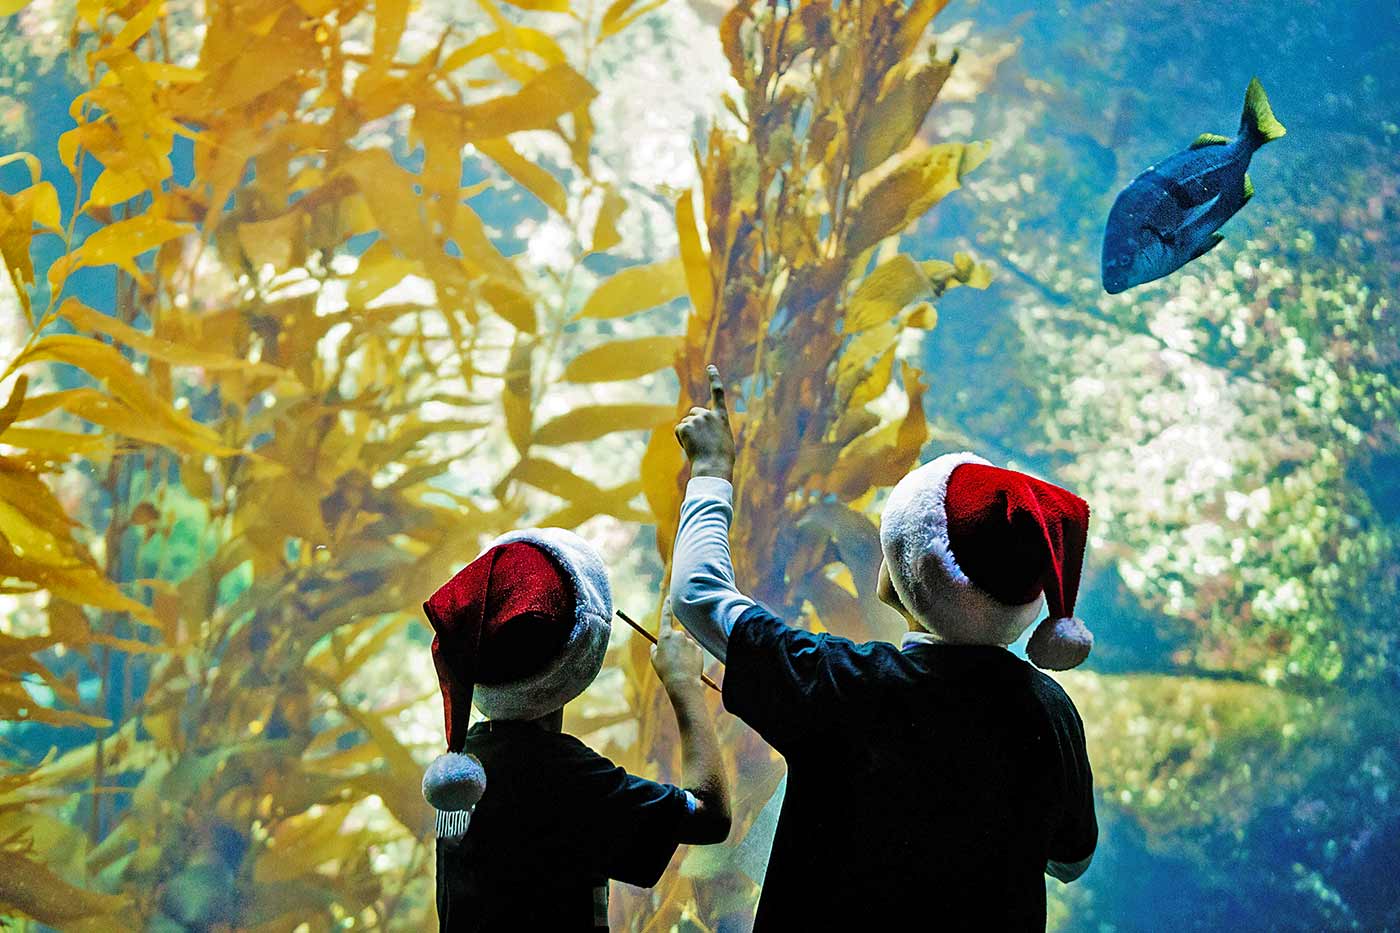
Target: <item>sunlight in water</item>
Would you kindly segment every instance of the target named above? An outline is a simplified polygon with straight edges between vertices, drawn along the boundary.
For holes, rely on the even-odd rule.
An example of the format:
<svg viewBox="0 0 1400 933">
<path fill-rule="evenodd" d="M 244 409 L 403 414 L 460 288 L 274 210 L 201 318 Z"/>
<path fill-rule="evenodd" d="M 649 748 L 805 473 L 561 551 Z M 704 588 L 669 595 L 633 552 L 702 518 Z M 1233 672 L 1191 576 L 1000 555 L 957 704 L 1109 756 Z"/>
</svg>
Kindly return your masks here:
<svg viewBox="0 0 1400 933">
<path fill-rule="evenodd" d="M 1007 0 L 817 2 L 321 0 L 0 0 L 0 756 L 0 925 L 19 929 L 420 930 L 434 927 L 437 852 L 423 771 L 444 749 L 444 705 L 422 603 L 502 532 L 539 525 L 574 529 L 604 556 L 614 605 L 656 631 L 688 469 L 672 430 L 693 404 L 707 404 L 706 362 L 722 371 L 737 442 L 731 546 L 738 587 L 794 626 L 859 642 L 900 641 L 908 626 L 878 595 L 881 512 L 900 477 L 938 455 L 962 449 L 1075 491 L 1092 509 L 1076 615 L 1095 633 L 1092 653 L 1079 669 L 1054 674 L 1083 720 L 1100 834 L 1092 868 L 1071 885 L 1046 877 L 1046 929 L 1392 929 L 1400 925 L 1398 788 L 1400 547 L 1400 175 L 1394 158 L 1400 24 L 1394 5 L 1098 0 L 1032 12 Z M 729 840 L 676 855 L 653 888 L 611 885 L 611 929 L 750 929 L 787 784 L 785 760 L 707 691 L 733 796 Z M 641 634 L 616 624 L 599 675 L 564 710 L 563 729 L 636 776 L 677 784 L 688 779 L 675 718 Z M 1245 195 L 1214 243 L 1180 222 L 1197 194 L 1168 176 Z M 1118 289 L 1111 266 L 1124 251 L 1181 259 L 1168 275 Z M 943 793 L 933 775 L 909 775 L 910 792 Z M 837 871 L 809 879 L 814 898 L 844 881 Z"/>
</svg>

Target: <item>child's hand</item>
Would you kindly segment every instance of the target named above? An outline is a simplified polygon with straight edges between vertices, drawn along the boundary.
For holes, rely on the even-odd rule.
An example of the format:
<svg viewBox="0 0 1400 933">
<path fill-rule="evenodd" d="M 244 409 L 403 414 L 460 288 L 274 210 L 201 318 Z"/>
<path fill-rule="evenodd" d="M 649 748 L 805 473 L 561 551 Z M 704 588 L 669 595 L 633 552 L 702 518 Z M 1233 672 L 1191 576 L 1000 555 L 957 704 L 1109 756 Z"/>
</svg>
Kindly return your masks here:
<svg viewBox="0 0 1400 933">
<path fill-rule="evenodd" d="M 651 663 L 659 678 L 669 691 L 678 688 L 699 687 L 703 664 L 703 654 L 699 645 L 674 623 L 668 597 L 663 610 L 661 627 L 658 636 L 658 643 L 651 648 Z"/>
<path fill-rule="evenodd" d="M 735 445 L 729 422 L 723 385 L 716 367 L 710 364 L 707 368 L 711 393 L 711 408 L 692 407 L 689 414 L 676 426 L 675 434 L 692 466 L 692 476 L 715 476 L 732 481 L 735 453 Z"/>
</svg>

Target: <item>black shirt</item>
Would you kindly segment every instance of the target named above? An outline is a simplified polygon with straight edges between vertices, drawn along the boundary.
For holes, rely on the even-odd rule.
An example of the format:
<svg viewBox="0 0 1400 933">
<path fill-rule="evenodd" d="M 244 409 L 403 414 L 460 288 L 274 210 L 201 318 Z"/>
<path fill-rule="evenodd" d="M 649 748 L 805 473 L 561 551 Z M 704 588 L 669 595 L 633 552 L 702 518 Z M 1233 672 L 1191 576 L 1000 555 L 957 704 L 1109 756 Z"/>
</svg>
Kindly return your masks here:
<svg viewBox="0 0 1400 933">
<path fill-rule="evenodd" d="M 606 888 L 609 878 L 644 887 L 656 884 L 673 854 L 689 807 L 683 789 L 634 777 L 572 736 L 546 730 L 528 722 L 496 721 L 471 727 L 463 750 L 481 760 L 487 777 L 485 793 L 473 811 L 465 836 L 437 839 L 437 906 L 441 931 L 549 930 L 576 931 L 606 929 Z"/>
<path fill-rule="evenodd" d="M 1048 859 L 1071 864 L 1091 856 L 1097 841 L 1091 774 L 1080 719 L 1070 699 L 1052 679 L 1002 647 L 916 644 L 902 650 L 883 642 L 863 644 L 788 627 L 759 605 L 741 614 L 729 637 L 723 695 L 726 708 L 757 730 L 788 761 L 788 781 L 754 929 L 1044 930 L 1046 916 L 1044 870 Z"/>
</svg>

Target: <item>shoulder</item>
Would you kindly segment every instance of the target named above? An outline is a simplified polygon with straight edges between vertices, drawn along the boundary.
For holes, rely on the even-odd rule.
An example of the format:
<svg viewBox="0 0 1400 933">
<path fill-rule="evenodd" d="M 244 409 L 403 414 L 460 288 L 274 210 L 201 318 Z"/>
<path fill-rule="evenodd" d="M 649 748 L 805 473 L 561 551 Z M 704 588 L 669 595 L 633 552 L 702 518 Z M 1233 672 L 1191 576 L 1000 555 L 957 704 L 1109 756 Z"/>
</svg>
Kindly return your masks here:
<svg viewBox="0 0 1400 933">
<path fill-rule="evenodd" d="M 748 659 L 759 660 L 765 654 L 784 650 L 791 643 L 805 643 L 813 647 L 819 642 L 814 634 L 790 626 L 761 604 L 755 604 L 740 614 L 731 629 L 727 648 L 726 667 L 727 675 L 736 670 L 743 670 L 748 664 Z"/>
<path fill-rule="evenodd" d="M 617 776 L 625 773 L 623 769 L 605 756 L 599 753 L 578 738 L 567 733 L 554 733 L 551 737 L 551 753 L 562 766 L 581 774 Z"/>
<path fill-rule="evenodd" d="M 1032 665 L 1026 664 L 1031 672 L 1031 682 L 1032 690 L 1040 706 L 1045 712 L 1049 720 L 1060 730 L 1082 734 L 1083 728 L 1082 720 L 1075 705 L 1069 695 L 1055 679 Z"/>
<path fill-rule="evenodd" d="M 839 688 L 848 699 L 855 693 L 865 694 L 892 680 L 900 682 L 920 674 L 921 666 L 894 645 L 883 641 L 856 642 L 830 633 L 814 632 L 787 624 L 761 605 L 755 605 L 740 616 L 731 632 L 726 663 L 726 685 L 749 680 L 771 684 L 775 681 L 790 680 L 812 691 L 827 687 Z"/>
<path fill-rule="evenodd" d="M 586 798 L 611 800 L 622 805 L 633 806 L 674 795 L 684 795 L 683 791 L 674 785 L 661 783 L 633 774 L 572 735 L 558 734 L 558 767 L 576 793 Z"/>
<path fill-rule="evenodd" d="M 549 774 L 548 781 L 557 799 L 571 801 L 573 805 L 587 808 L 601 805 L 606 801 L 625 796 L 638 779 L 607 757 L 599 753 L 577 737 L 566 733 L 550 733 L 536 764 L 541 774 Z"/>
<path fill-rule="evenodd" d="M 573 774 L 605 774 L 620 769 L 610 760 L 599 754 L 575 736 L 566 733 L 549 731 L 532 724 L 508 722 L 494 722 L 490 728 L 472 729 L 464 744 L 464 751 L 477 756 L 489 772 L 505 770 L 538 775 L 566 772 Z"/>
<path fill-rule="evenodd" d="M 1064 709 L 1075 710 L 1075 706 L 1068 694 L 1057 680 L 1028 662 L 1024 662 L 1031 673 L 1032 684 L 1035 691 L 1045 702 Z"/>
<path fill-rule="evenodd" d="M 788 624 L 759 603 L 748 609 L 739 616 L 731 633 L 731 652 L 736 639 L 754 646 L 782 645 L 794 650 L 832 653 L 853 658 L 878 659 L 892 661 L 902 656 L 898 647 L 885 641 L 856 642 L 843 637 L 823 632 L 814 632 Z"/>
</svg>

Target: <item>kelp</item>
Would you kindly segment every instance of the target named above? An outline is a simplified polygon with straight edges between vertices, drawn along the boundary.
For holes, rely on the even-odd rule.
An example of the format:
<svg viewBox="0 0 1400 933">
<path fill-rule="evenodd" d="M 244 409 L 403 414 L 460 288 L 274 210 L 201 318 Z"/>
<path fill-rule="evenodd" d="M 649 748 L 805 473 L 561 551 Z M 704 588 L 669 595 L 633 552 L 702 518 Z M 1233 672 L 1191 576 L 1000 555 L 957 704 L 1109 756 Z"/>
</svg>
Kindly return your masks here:
<svg viewBox="0 0 1400 933">
<path fill-rule="evenodd" d="M 395 733 L 398 714 L 432 698 L 425 684 L 396 684 L 391 697 L 366 696 L 359 677 L 392 650 L 424 650 L 416 604 L 493 535 L 522 523 L 574 526 L 597 516 L 654 525 L 663 561 L 673 545 L 683 463 L 670 430 L 713 359 L 741 401 L 735 556 L 746 589 L 805 624 L 857 637 L 894 636 L 895 620 L 875 599 L 875 496 L 914 463 L 927 436 L 919 374 L 898 352 L 903 335 L 936 325 L 931 301 L 957 285 L 986 286 L 988 272 L 966 255 L 921 261 L 898 252 L 899 236 L 986 156 L 985 144 L 925 143 L 917 133 L 954 64 L 931 49 L 929 26 L 942 3 L 740 5 L 720 26 L 739 97 L 728 101 L 739 128 L 712 130 L 699 157 L 700 189 L 674 198 L 680 255 L 631 263 L 614 256 L 628 200 L 593 168 L 591 52 L 657 5 L 617 0 L 569 46 L 541 27 L 568 4 L 479 5 L 482 29 L 467 37 L 448 30 L 420 55 L 406 51 L 407 2 L 210 3 L 196 56 L 172 57 L 162 4 L 81 2 L 74 36 L 89 78 L 59 149 L 79 199 L 63 207 L 34 160 L 32 186 L 1 201 L 0 247 L 31 326 L 6 375 L 19 374 L 3 414 L 5 584 L 46 596 L 47 635 L 6 639 L 6 692 L 31 718 L 96 731 L 96 739 L 40 762 L 18 762 L 0 803 L 7 825 L 0 907 L 60 927 L 326 929 L 339 924 L 421 929 L 430 910 L 430 813 L 418 793 L 421 757 Z M 619 891 L 612 920 L 620 928 L 663 928 L 688 917 L 710 925 L 751 908 L 753 887 L 724 849 L 702 870 L 692 861 L 645 897 Z M 674 773 L 675 746 L 641 640 L 621 641 L 605 677 L 620 673 L 629 707 L 595 710 L 569 724 L 586 735 L 632 726 L 617 757 L 645 774 Z M 575 232 L 568 265 L 543 283 L 502 248 L 477 199 L 504 189 L 522 210 L 562 217 Z M 776 761 L 751 731 L 724 721 L 741 789 L 739 828 L 746 829 L 779 779 Z M 651 431 L 638 465 L 588 474 L 576 454 Z M 92 307 L 70 283 L 93 268 L 115 275 L 114 307 Z M 29 247 L 42 232 L 63 237 L 64 253 L 39 281 Z M 86 474 L 80 505 L 65 510 L 46 481 Z M 522 141 L 535 132 L 558 140 L 562 164 L 530 155 Z M 671 369 L 683 387 L 674 404 L 655 395 L 656 375 Z M 83 701 L 70 679 L 100 680 L 98 701 Z M 668 325 L 679 298 L 691 303 L 681 333 Z M 51 702 L 26 700 L 37 680 L 50 687 Z M 598 267 L 610 273 L 585 295 L 581 286 Z M 465 460 L 466 487 L 445 475 Z M 188 175 L 173 154 L 193 152 Z"/>
<path fill-rule="evenodd" d="M 658 553 L 669 561 L 682 494 L 683 462 L 671 430 L 680 414 L 706 395 L 704 365 L 714 361 L 729 383 L 737 435 L 733 552 L 737 579 L 746 591 L 796 623 L 862 640 L 899 637 L 899 618 L 874 596 L 881 553 L 873 514 L 876 494 L 916 465 L 927 436 L 921 373 L 897 354 L 902 335 L 936 326 L 932 301 L 958 285 L 987 286 L 988 271 L 966 255 L 922 262 L 898 251 L 900 233 L 953 190 L 989 153 L 987 143 L 926 143 L 917 135 L 954 61 L 937 57 L 928 28 L 940 2 L 840 4 L 814 2 L 781 7 L 742 2 L 723 17 L 720 34 L 740 96 L 725 101 L 741 128 L 711 128 L 699 160 L 700 192 L 682 191 L 675 201 L 681 266 L 692 309 L 672 360 L 682 388 L 676 410 L 654 430 L 642 464 L 642 485 L 656 520 Z M 755 898 L 741 843 L 780 778 L 780 763 L 762 742 L 738 721 L 725 717 L 720 728 L 737 779 L 734 838 L 723 850 L 698 850 L 647 896 L 627 896 L 612 917 L 623 929 L 663 929 L 693 919 L 709 927 L 746 918 Z M 676 749 L 667 707 L 647 664 L 646 645 L 633 642 L 627 675 L 641 712 L 640 736 L 630 763 L 641 769 L 649 758 L 674 774 Z M 613 343 L 593 349 L 621 368 L 633 348 Z M 673 290 L 676 272 L 668 265 L 650 274 Z"/>
<path fill-rule="evenodd" d="M 5 789 L 0 908 L 58 927 L 327 929 L 347 918 L 368 926 L 420 928 L 430 907 L 431 812 L 420 797 L 421 765 L 393 728 L 402 708 L 428 699 L 425 685 L 400 685 L 388 701 L 364 696 L 355 679 L 389 643 L 416 648 L 417 603 L 491 536 L 547 511 L 544 522 L 571 526 L 600 513 L 643 522 L 636 478 L 604 489 L 542 453 L 552 447 L 650 427 L 663 413 L 657 405 L 599 405 L 539 424 L 535 414 L 573 316 L 540 296 L 519 262 L 497 247 L 473 200 L 493 189 L 518 191 L 578 225 L 583 198 L 604 202 L 577 260 L 614 248 L 625 204 L 611 184 L 593 179 L 588 108 L 595 94 L 582 62 L 649 7 L 615 3 L 573 51 L 481 0 L 486 32 L 466 40 L 449 29 L 421 56 L 404 52 L 407 2 L 210 3 L 196 59 L 172 60 L 161 3 L 80 3 L 73 36 L 89 79 L 58 148 L 79 197 L 65 208 L 31 156 L 32 185 L 0 200 L 0 250 L 31 329 L 4 374 L 18 374 L 0 417 L 0 568 L 7 592 L 46 594 L 47 635 L 3 637 L 0 718 L 96 729 L 96 739 L 42 763 L 14 762 L 17 797 Z M 637 272 L 604 295 L 609 313 L 675 298 Z M 558 137 L 572 161 L 551 169 L 523 157 L 509 137 L 529 131 Z M 70 284 L 86 268 L 115 272 L 115 307 L 91 307 Z M 47 486 L 74 457 L 92 479 L 74 516 Z M 64 253 L 37 282 L 30 245 L 42 233 L 64 238 Z M 470 497 L 451 492 L 440 480 L 459 457 L 496 475 L 475 475 Z M 418 147 L 413 159 L 365 128 L 377 124 Z M 69 677 L 100 680 L 98 701 L 82 701 Z M 56 809 L 72 825 L 62 840 L 47 831 Z M 467 168 L 492 172 L 490 184 L 463 186 Z M 193 172 L 177 171 L 179 146 L 191 149 Z M 50 703 L 31 699 L 32 683 L 48 686 Z M 387 871 L 374 853 L 397 852 Z"/>
</svg>

